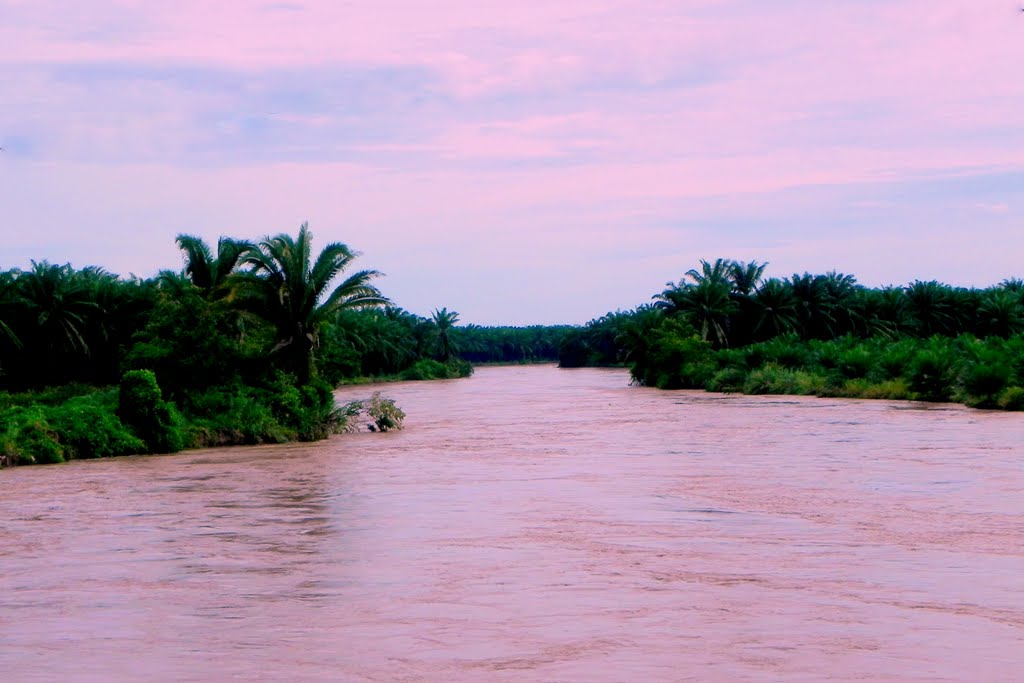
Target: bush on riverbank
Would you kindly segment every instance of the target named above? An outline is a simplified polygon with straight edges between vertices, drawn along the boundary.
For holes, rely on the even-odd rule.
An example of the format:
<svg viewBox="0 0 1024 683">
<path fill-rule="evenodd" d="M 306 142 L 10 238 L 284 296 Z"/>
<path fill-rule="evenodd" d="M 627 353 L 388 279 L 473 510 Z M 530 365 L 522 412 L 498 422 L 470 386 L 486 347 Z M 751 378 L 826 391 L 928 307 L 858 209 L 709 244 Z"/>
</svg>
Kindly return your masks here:
<svg viewBox="0 0 1024 683">
<path fill-rule="evenodd" d="M 431 359 L 424 359 L 417 362 L 399 375 L 402 380 L 421 380 L 454 379 L 471 376 L 474 370 L 471 364 L 462 360 L 452 359 L 444 363 Z"/>
<path fill-rule="evenodd" d="M 669 389 L 680 388 L 751 394 L 784 394 L 838 397 L 955 402 L 978 408 L 1024 410 L 1024 336 L 978 338 L 971 336 L 892 339 L 878 337 L 860 339 L 850 335 L 834 340 L 801 340 L 791 335 L 737 349 L 714 349 L 712 344 L 701 339 L 694 331 L 669 320 L 652 335 L 642 357 L 633 364 L 632 377 L 637 384 Z"/>
<path fill-rule="evenodd" d="M 381 398 L 379 392 L 369 399 L 336 406 L 331 385 L 317 379 L 300 386 L 287 373 L 280 373 L 259 386 L 234 385 L 214 387 L 184 397 L 181 407 L 164 399 L 151 371 L 129 371 L 118 388 L 75 387 L 75 395 L 54 403 L 55 397 L 66 395 L 66 390 L 41 393 L 44 402 L 34 402 L 32 394 L 0 396 L 0 466 L 59 463 L 74 459 L 85 459 L 147 453 L 173 453 L 182 449 L 317 440 L 355 428 L 364 414 L 377 432 L 401 429 L 404 413 L 389 399 Z"/>
<path fill-rule="evenodd" d="M 108 389 L 75 396 L 60 404 L 24 403 L 24 397 L 13 399 L 23 404 L 0 411 L 0 457 L 6 465 L 59 463 L 67 460 L 113 456 L 146 452 L 146 443 L 123 424 L 116 414 L 118 403 L 117 389 Z"/>
</svg>

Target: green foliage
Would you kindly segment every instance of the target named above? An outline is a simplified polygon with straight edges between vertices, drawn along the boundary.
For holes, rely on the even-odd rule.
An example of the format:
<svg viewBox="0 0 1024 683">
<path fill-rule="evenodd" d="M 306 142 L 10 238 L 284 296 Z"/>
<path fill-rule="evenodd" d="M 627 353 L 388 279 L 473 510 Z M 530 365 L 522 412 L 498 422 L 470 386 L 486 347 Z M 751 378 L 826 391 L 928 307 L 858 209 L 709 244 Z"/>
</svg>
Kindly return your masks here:
<svg viewBox="0 0 1024 683">
<path fill-rule="evenodd" d="M 46 419 L 44 409 L 40 406 L 30 406 L 10 408 L 0 413 L 0 465 L 54 464 L 65 462 L 64 451 L 56 433 Z"/>
<path fill-rule="evenodd" d="M 648 334 L 648 349 L 642 363 L 634 363 L 632 370 L 635 382 L 661 388 L 704 388 L 710 391 L 737 392 L 752 394 L 786 394 L 900 400 L 957 401 L 973 407 L 1024 409 L 1024 390 L 1020 389 L 1024 367 L 1024 336 L 976 338 L 972 336 L 892 339 L 884 336 L 862 339 L 850 334 L 833 340 L 801 340 L 793 334 L 739 349 L 711 349 L 709 345 L 694 347 L 697 336 L 686 337 L 683 330 L 672 330 L 672 317 Z"/>
<path fill-rule="evenodd" d="M 263 342 L 269 339 L 258 320 L 248 319 L 220 304 L 212 303 L 203 298 L 195 288 L 171 297 L 161 296 L 155 304 L 146 326 L 135 335 L 134 343 L 126 355 L 125 364 L 129 369 L 152 369 L 168 398 L 179 400 L 189 394 L 213 386 L 229 385 L 238 380 L 240 373 L 253 374 L 249 368 L 262 351 Z M 242 338 L 248 338 L 248 344 L 242 342 Z"/>
<path fill-rule="evenodd" d="M 146 452 L 146 443 L 128 430 L 116 415 L 116 392 L 109 391 L 75 398 L 63 405 L 50 407 L 45 412 L 47 419 L 63 448 L 66 459 L 84 459 L 115 456 Z"/>
<path fill-rule="evenodd" d="M 431 318 L 433 343 L 435 351 L 435 357 L 443 362 L 449 361 L 458 350 L 457 342 L 453 341 L 451 334 L 452 328 L 459 320 L 457 311 L 449 311 L 445 308 L 434 311 Z"/>
<path fill-rule="evenodd" d="M 466 361 L 452 360 L 446 363 L 430 359 L 421 359 L 400 374 L 401 380 L 423 380 L 452 379 L 470 376 L 474 368 Z"/>
<path fill-rule="evenodd" d="M 1024 410 L 1024 387 L 1018 386 L 1012 386 L 1004 389 L 1000 394 L 996 402 L 998 407 L 1005 410 L 1018 411 Z"/>
<path fill-rule="evenodd" d="M 384 432 L 402 429 L 404 420 L 406 416 L 404 412 L 396 406 L 392 399 L 382 398 L 379 392 L 375 392 L 367 404 L 365 409 L 369 417 L 373 420 L 373 424 L 377 431 Z"/>
<path fill-rule="evenodd" d="M 546 326 L 538 325 L 522 327 L 469 325 L 452 329 L 451 336 L 459 350 L 460 357 L 472 363 L 527 363 L 559 360 L 559 348 L 566 337 L 581 328 L 564 325 Z"/>
<path fill-rule="evenodd" d="M 711 344 L 697 336 L 689 325 L 676 318 L 663 318 L 658 326 L 653 328 L 643 354 L 634 361 L 631 372 L 634 381 L 640 385 L 653 386 L 664 389 L 691 388 L 702 388 L 713 376 L 716 370 Z"/>
<path fill-rule="evenodd" d="M 145 444 L 149 453 L 171 453 L 179 451 L 184 446 L 179 424 L 180 420 L 172 404 L 164 401 L 154 373 L 148 370 L 134 370 L 124 373 L 119 388 L 118 416 Z"/>
<path fill-rule="evenodd" d="M 431 359 L 423 359 L 418 361 L 400 374 L 403 380 L 426 380 L 445 379 L 449 378 L 447 365 L 439 361 Z"/>
<path fill-rule="evenodd" d="M 280 355 L 286 368 L 304 384 L 315 371 L 314 349 L 318 346 L 321 327 L 343 310 L 382 306 L 390 302 L 370 282 L 381 274 L 376 270 L 362 270 L 349 275 L 336 286 L 331 283 L 352 264 L 359 255 L 346 245 L 338 242 L 328 244 L 314 260 L 312 256 L 312 234 L 304 223 L 295 238 L 285 233 L 266 238 L 245 250 L 240 263 L 250 269 L 236 274 L 235 291 L 239 303 L 274 326 L 277 331 L 277 342 L 270 352 Z"/>
<path fill-rule="evenodd" d="M 942 402 L 950 400 L 952 392 L 952 383 L 953 375 L 951 368 L 953 359 L 946 349 L 936 344 L 932 345 L 917 352 L 906 371 L 910 387 L 922 400 Z"/>
<path fill-rule="evenodd" d="M 281 424 L 296 433 L 298 439 L 302 441 L 312 441 L 322 439 L 343 429 L 340 416 L 336 410 L 332 387 L 322 380 L 314 379 L 303 384 L 297 383 L 294 377 L 280 372 L 268 386 L 265 395 L 269 400 L 272 412 Z"/>
<path fill-rule="evenodd" d="M 282 424 L 274 414 L 263 393 L 253 388 L 242 385 L 215 387 L 193 395 L 189 402 L 189 421 L 186 442 L 189 447 L 221 446 L 269 443 L 282 443 L 299 438 L 297 431 Z"/>
<path fill-rule="evenodd" d="M 871 370 L 875 362 L 875 354 L 871 349 L 859 346 L 844 351 L 840 354 L 837 367 L 844 377 L 851 379 L 857 379 L 866 377 Z"/>
<path fill-rule="evenodd" d="M 747 348 L 747 364 L 751 367 L 773 364 L 785 368 L 794 368 L 806 365 L 810 359 L 810 345 L 801 343 L 795 335 L 786 335 Z M 819 352 L 819 362 L 826 367 L 830 367 L 827 361 L 820 361 L 821 356 L 827 357 L 827 353 L 823 354 Z"/>
<path fill-rule="evenodd" d="M 397 407 L 393 399 L 383 398 L 380 392 L 374 392 L 369 399 L 351 401 L 338 411 L 345 421 L 345 430 L 350 431 L 355 431 L 357 427 L 357 421 L 360 415 L 365 414 L 371 421 L 367 426 L 371 431 L 382 432 L 401 430 L 406 416 L 402 410 Z"/>
<path fill-rule="evenodd" d="M 717 371 L 707 383 L 705 388 L 709 391 L 717 392 L 730 393 L 741 392 L 747 377 L 747 371 L 738 367 L 732 366 Z"/>
<path fill-rule="evenodd" d="M 976 407 L 995 407 L 1004 389 L 1012 382 L 1013 372 L 1007 363 L 979 361 L 963 363 L 958 379 L 962 391 L 958 398 L 965 404 Z"/>
<path fill-rule="evenodd" d="M 332 387 L 342 379 L 385 372 L 398 373 L 433 357 L 444 359 L 439 365 L 418 366 L 410 375 L 464 377 L 472 373 L 472 365 L 457 356 L 462 346 L 476 348 L 474 333 L 463 336 L 455 314 L 438 308 L 432 321 L 396 309 L 372 310 L 387 301 L 370 282 L 379 274 L 372 269 L 346 274 L 357 254 L 341 243 L 328 244 L 319 255 L 312 253 L 309 229 L 303 224 L 297 237 L 281 234 L 256 243 L 222 237 L 214 251 L 198 236 L 178 235 L 186 266 L 181 272 L 163 271 L 153 280 L 123 279 L 99 269 L 33 262 L 31 269 L 0 271 L 0 466 L 147 452 L 174 452 L 185 446 L 220 445 L 323 438 L 345 427 L 346 413 L 335 406 Z"/>
<path fill-rule="evenodd" d="M 769 363 L 751 371 L 743 385 L 743 393 L 750 394 L 797 394 L 802 392 L 797 391 L 799 376 L 798 371 L 772 363 Z"/>
</svg>

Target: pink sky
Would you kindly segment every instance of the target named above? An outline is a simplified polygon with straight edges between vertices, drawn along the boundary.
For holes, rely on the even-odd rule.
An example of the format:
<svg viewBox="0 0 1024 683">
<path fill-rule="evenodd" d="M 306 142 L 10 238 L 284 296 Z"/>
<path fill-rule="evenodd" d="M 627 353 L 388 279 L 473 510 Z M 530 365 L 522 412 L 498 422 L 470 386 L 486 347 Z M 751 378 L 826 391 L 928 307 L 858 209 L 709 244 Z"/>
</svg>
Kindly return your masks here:
<svg viewBox="0 0 1024 683">
<path fill-rule="evenodd" d="M 474 323 L 584 322 L 609 310 L 635 307 L 705 257 L 768 260 L 770 276 L 839 269 L 872 286 L 926 278 L 979 287 L 1024 274 L 1024 12 L 1004 0 L 735 0 L 509 2 L 104 2 L 0 0 L 0 212 L 5 269 L 44 259 L 146 276 L 181 263 L 172 240 L 178 232 L 249 237 L 292 230 L 308 219 L 318 242 L 342 240 L 364 253 L 360 265 L 386 271 L 380 287 L 398 304 L 419 314 L 444 305 Z"/>
</svg>

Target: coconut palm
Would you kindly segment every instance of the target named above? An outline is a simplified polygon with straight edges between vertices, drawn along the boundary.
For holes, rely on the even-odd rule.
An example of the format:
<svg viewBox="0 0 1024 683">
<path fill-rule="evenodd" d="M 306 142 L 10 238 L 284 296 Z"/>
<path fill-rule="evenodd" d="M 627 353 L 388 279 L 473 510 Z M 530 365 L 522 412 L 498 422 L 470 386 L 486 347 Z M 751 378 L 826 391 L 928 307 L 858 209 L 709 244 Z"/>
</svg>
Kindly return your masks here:
<svg viewBox="0 0 1024 683">
<path fill-rule="evenodd" d="M 341 242 L 330 243 L 312 260 L 312 234 L 304 222 L 296 238 L 284 233 L 266 239 L 245 249 L 240 263 L 250 269 L 236 277 L 238 301 L 264 318 L 277 328 L 278 342 L 271 353 L 284 353 L 300 382 L 307 382 L 313 372 L 313 355 L 321 325 L 342 310 L 380 306 L 390 303 L 370 281 L 382 274 L 374 270 L 361 270 L 350 275 L 332 288 L 332 282 L 346 270 L 359 255 Z"/>
</svg>

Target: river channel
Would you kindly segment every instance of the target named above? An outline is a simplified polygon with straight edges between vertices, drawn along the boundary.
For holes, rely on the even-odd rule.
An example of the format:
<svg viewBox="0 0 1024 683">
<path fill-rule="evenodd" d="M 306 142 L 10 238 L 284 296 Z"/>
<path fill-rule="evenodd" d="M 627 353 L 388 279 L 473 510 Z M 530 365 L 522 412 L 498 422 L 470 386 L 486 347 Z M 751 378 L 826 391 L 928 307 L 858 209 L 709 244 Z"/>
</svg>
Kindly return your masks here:
<svg viewBox="0 0 1024 683">
<path fill-rule="evenodd" d="M 211 450 L 0 470 L 0 680 L 7 681 L 778 681 L 1024 681 L 1024 416 L 946 405 L 668 392 L 630 386 L 624 370 L 482 367 L 471 379 L 344 388 L 342 400 L 380 388 L 408 413 L 404 432 L 342 435 L 320 443 Z"/>
</svg>

